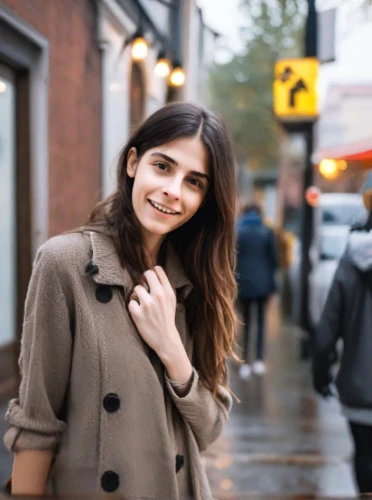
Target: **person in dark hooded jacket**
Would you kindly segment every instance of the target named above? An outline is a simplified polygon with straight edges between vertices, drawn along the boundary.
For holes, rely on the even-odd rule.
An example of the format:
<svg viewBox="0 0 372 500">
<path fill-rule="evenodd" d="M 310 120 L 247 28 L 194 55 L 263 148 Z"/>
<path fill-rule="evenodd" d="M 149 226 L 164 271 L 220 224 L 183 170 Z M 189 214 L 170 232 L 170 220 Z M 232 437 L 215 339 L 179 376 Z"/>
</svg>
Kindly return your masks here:
<svg viewBox="0 0 372 500">
<path fill-rule="evenodd" d="M 240 374 L 242 378 L 249 378 L 251 371 L 249 363 L 250 352 L 250 321 L 252 306 L 257 306 L 257 334 L 255 354 L 255 360 L 251 368 L 255 374 L 260 375 L 265 372 L 264 355 L 265 318 L 266 306 L 269 296 L 276 291 L 275 278 L 275 273 L 277 262 L 274 232 L 263 223 L 260 208 L 256 205 L 248 205 L 243 211 L 243 215 L 238 223 L 237 234 L 237 266 L 236 271 L 238 287 L 238 298 L 244 322 L 244 351 L 243 355 L 244 363 L 240 368 Z"/>
<path fill-rule="evenodd" d="M 332 368 L 336 360 L 335 347 L 339 339 L 343 339 L 343 350 L 336 379 L 336 385 L 343 413 L 347 420 L 354 443 L 354 472 L 360 493 L 372 492 L 372 174 L 369 175 L 362 189 L 364 202 L 369 212 L 367 223 L 350 233 L 348 245 L 336 271 L 319 324 L 314 333 L 312 351 L 312 366 L 313 384 L 316 391 L 324 397 L 333 395 L 332 384 L 334 376 Z"/>
</svg>

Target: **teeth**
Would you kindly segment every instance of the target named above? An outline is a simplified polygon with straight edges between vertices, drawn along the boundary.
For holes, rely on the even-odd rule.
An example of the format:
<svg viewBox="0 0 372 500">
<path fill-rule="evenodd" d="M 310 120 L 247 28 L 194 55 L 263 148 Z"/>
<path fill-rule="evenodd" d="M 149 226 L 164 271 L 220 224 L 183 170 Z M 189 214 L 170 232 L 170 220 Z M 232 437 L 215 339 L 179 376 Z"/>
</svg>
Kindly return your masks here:
<svg viewBox="0 0 372 500">
<path fill-rule="evenodd" d="M 151 200 L 149 200 L 152 205 L 156 208 L 164 213 L 171 214 L 175 214 L 177 213 L 169 210 L 168 210 L 156 203 Z"/>
</svg>

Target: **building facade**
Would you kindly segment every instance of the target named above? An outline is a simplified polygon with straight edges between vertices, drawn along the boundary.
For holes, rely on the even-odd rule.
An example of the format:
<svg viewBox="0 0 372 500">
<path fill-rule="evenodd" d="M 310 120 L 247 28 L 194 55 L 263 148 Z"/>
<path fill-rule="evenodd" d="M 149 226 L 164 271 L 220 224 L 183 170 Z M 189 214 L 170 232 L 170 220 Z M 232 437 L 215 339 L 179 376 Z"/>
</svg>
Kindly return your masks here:
<svg viewBox="0 0 372 500">
<path fill-rule="evenodd" d="M 100 122 L 100 52 L 95 41 L 95 13 L 89 1 L 46 2 L 42 0 L 6 0 L 0 2 L 0 138 L 1 201 L 3 208 L 0 215 L 1 247 L 0 272 L 2 276 L 0 304 L 0 392 L 6 392 L 16 384 L 18 347 L 25 296 L 33 258 L 37 249 L 49 236 L 80 223 L 84 219 L 100 188 Z"/>
<path fill-rule="evenodd" d="M 18 384 L 18 358 L 24 302 L 33 261 L 37 248 L 49 237 L 82 224 L 95 202 L 115 189 L 116 164 L 119 152 L 134 127 L 153 111 L 172 100 L 200 101 L 205 77 L 204 60 L 210 60 L 213 37 L 202 21 L 202 13 L 194 0 L 0 0 L 0 169 L 2 180 L 0 187 L 2 209 L 0 213 L 0 270 L 2 277 L 0 296 L 0 398 L 8 397 Z M 184 85 L 174 86 L 169 76 L 157 76 L 154 71 L 161 56 L 167 59 L 171 69 L 178 66 L 185 78 Z M 146 40 L 147 54 L 135 59 L 132 48 L 139 34 Z"/>
</svg>

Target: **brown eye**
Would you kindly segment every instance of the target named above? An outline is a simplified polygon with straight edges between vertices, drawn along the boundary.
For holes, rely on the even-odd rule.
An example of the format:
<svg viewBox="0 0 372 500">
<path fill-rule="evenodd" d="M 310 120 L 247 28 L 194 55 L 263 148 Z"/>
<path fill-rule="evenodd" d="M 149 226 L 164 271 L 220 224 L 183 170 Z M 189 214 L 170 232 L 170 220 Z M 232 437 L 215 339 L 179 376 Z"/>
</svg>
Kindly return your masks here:
<svg viewBox="0 0 372 500">
<path fill-rule="evenodd" d="M 170 169 L 170 167 L 166 164 L 161 162 L 157 162 L 156 164 L 155 162 L 155 166 L 160 170 L 165 171 L 169 171 Z"/>
<path fill-rule="evenodd" d="M 195 186 L 201 188 L 199 189 L 203 189 L 203 185 L 198 179 L 194 178 L 193 178 L 189 180 L 190 184 L 194 185 Z"/>
</svg>

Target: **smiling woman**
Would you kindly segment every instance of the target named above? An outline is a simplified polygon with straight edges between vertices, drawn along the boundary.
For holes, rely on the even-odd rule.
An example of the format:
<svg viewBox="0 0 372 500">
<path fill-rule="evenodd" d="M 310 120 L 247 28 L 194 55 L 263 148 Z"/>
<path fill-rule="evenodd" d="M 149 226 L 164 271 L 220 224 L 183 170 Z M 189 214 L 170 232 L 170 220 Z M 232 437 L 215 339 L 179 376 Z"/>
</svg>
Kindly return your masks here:
<svg viewBox="0 0 372 500">
<path fill-rule="evenodd" d="M 180 103 L 166 106 L 149 117 L 130 138 L 119 159 L 117 191 L 95 207 L 85 227 L 51 239 L 38 252 L 26 302 L 21 361 L 22 381 L 19 398 L 11 401 L 7 415 L 10 428 L 5 437 L 8 448 L 16 453 L 13 471 L 13 494 L 73 494 L 116 491 L 129 498 L 161 498 L 207 500 L 212 498 L 199 453 L 218 437 L 228 416 L 232 401 L 227 382 L 226 358 L 233 353 L 235 326 L 234 304 L 236 289 L 234 274 L 234 166 L 230 140 L 224 124 L 213 114 L 195 105 Z"/>
<path fill-rule="evenodd" d="M 144 246 L 150 266 L 155 264 L 157 256 L 165 235 L 180 227 L 193 217 L 206 197 L 208 185 L 208 177 L 209 168 L 207 152 L 203 143 L 198 135 L 194 137 L 179 138 L 155 148 L 149 149 L 139 160 L 134 147 L 129 151 L 127 165 L 127 175 L 135 180 L 132 193 L 133 208 L 144 238 Z"/>
</svg>

